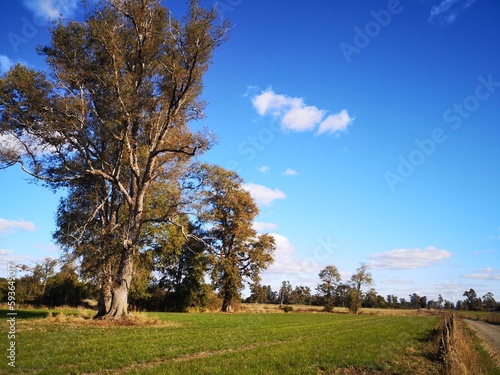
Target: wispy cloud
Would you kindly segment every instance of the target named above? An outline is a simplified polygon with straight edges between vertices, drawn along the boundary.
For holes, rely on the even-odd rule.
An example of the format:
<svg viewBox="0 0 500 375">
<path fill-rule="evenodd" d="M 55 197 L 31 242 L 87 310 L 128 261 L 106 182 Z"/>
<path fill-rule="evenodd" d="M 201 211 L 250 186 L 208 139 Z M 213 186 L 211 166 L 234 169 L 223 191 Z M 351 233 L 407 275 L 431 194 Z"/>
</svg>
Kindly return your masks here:
<svg viewBox="0 0 500 375">
<path fill-rule="evenodd" d="M 444 250 L 440 250 L 433 247 L 427 247 L 424 249 L 396 249 L 381 253 L 376 253 L 371 255 L 370 268 L 377 269 L 407 270 L 420 268 L 430 266 L 452 256 L 451 252 Z"/>
<path fill-rule="evenodd" d="M 470 7 L 476 0 L 443 0 L 440 4 L 433 6 L 430 12 L 429 22 L 433 22 L 435 19 L 439 19 L 441 23 L 451 24 L 457 20 L 458 15 Z"/>
<path fill-rule="evenodd" d="M 483 250 L 473 251 L 472 254 L 474 255 L 491 254 L 495 253 L 498 251 L 494 249 L 485 249 Z"/>
<path fill-rule="evenodd" d="M 500 280 L 500 270 L 494 269 L 490 267 L 473 272 L 475 273 L 473 273 L 463 275 L 464 278 L 482 280 Z"/>
<path fill-rule="evenodd" d="M 0 219 L 0 233 L 14 233 L 19 229 L 26 231 L 34 231 L 35 227 L 34 223 L 28 221 L 20 220 L 9 220 L 1 218 Z"/>
<path fill-rule="evenodd" d="M 336 114 L 331 114 L 327 116 L 328 111 L 317 108 L 316 106 L 306 105 L 303 98 L 291 97 L 275 93 L 271 88 L 253 97 L 252 104 L 260 116 L 270 115 L 279 119 L 283 129 L 298 132 L 312 131 L 319 126 L 318 135 L 323 133 L 332 134 L 346 130 L 348 126 L 352 124 L 353 120 L 345 109 Z"/>
<path fill-rule="evenodd" d="M 28 255 L 24 255 L 14 254 L 14 251 L 7 249 L 0 249 L 0 277 L 5 277 L 6 273 L 7 275 L 8 264 L 15 265 L 22 265 L 26 264 L 27 265 L 32 264 L 38 260 L 33 257 Z"/>
<path fill-rule="evenodd" d="M 288 168 L 287 170 L 283 172 L 283 175 L 291 176 L 295 176 L 298 175 L 298 172 L 295 170 L 291 168 Z"/>
<path fill-rule="evenodd" d="M 493 240 L 500 239 L 500 235 L 498 233 L 493 235 L 488 236 L 488 239 Z M 498 227 L 497 230 L 500 231 L 500 227 Z"/>
<path fill-rule="evenodd" d="M 408 285 L 415 284 L 415 282 L 411 280 L 402 278 L 391 278 L 387 279 L 380 281 L 381 284 L 396 285 Z"/>
<path fill-rule="evenodd" d="M 263 185 L 252 183 L 246 183 L 241 186 L 250 193 L 257 203 L 265 206 L 269 206 L 276 200 L 285 199 L 287 195 L 277 188 L 276 189 L 272 189 Z"/>
<path fill-rule="evenodd" d="M 258 171 L 262 173 L 265 173 L 269 171 L 270 169 L 270 167 L 268 166 L 262 166 L 256 169 L 258 170 Z"/>
<path fill-rule="evenodd" d="M 447 296 L 451 296 L 455 295 L 462 296 L 463 292 L 469 288 L 470 288 L 470 284 L 464 284 L 460 283 L 456 280 L 452 281 L 447 281 L 439 283 L 434 284 L 434 291 L 436 294 L 439 293 L 443 295 L 443 297 L 447 298 Z"/>
<path fill-rule="evenodd" d="M 61 16 L 65 18 L 71 17 L 74 14 L 78 7 L 78 0 L 23 0 L 23 4 L 31 11 L 36 14 L 45 16 L 46 18 L 55 19 Z"/>
</svg>

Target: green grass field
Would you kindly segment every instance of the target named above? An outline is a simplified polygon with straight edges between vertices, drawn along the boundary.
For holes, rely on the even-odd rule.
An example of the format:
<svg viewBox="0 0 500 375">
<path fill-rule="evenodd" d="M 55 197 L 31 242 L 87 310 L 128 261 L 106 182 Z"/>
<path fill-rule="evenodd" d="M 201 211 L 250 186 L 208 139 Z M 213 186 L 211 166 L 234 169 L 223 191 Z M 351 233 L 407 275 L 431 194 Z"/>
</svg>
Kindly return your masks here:
<svg viewBox="0 0 500 375">
<path fill-rule="evenodd" d="M 42 374 L 222 374 L 323 374 L 344 373 L 349 367 L 355 374 L 367 369 L 371 373 L 438 373 L 439 364 L 433 357 L 435 348 L 429 340 L 429 332 L 439 323 L 439 317 L 421 317 L 353 315 L 314 313 L 264 314 L 253 313 L 243 314 L 189 314 L 155 313 L 161 322 L 152 326 L 121 326 L 105 324 L 97 325 L 90 321 L 81 319 L 45 319 L 46 311 L 41 310 L 18 316 L 16 327 L 16 369 L 10 372 L 5 359 L 1 367 L 3 373 Z M 7 337 L 2 340 L 0 348 L 6 352 Z M 2 317 L 7 311 L 0 310 Z"/>
</svg>

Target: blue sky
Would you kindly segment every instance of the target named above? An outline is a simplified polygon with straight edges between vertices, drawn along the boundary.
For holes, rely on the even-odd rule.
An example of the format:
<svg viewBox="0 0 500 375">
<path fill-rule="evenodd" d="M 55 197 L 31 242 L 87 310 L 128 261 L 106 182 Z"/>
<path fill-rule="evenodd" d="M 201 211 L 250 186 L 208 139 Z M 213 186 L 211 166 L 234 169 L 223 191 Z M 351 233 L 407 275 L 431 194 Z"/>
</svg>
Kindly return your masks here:
<svg viewBox="0 0 500 375">
<path fill-rule="evenodd" d="M 274 234 L 277 242 L 276 261 L 263 275 L 262 283 L 278 288 L 282 280 L 315 288 L 320 270 L 329 264 L 336 265 L 346 281 L 362 261 L 370 265 L 379 294 L 405 297 L 414 292 L 436 299 L 439 293 L 446 299 L 456 301 L 472 286 L 480 297 L 490 290 L 500 300 L 500 60 L 500 3 L 495 0 L 333 1 L 300 1 L 218 0 L 221 16 L 232 20 L 231 39 L 216 52 L 213 65 L 206 76 L 203 98 L 209 102 L 203 124 L 217 134 L 219 143 L 202 159 L 238 171 L 262 210 L 255 224 L 256 229 Z M 0 171 L 0 251 L 3 269 L 7 260 L 29 262 L 48 256 L 58 257 L 57 247 L 50 241 L 59 196 L 29 182 L 18 169 Z M 19 61 L 43 70 L 43 60 L 33 52 L 38 44 L 48 43 L 47 18 L 61 13 L 70 18 L 81 17 L 79 5 L 71 0 L 22 1 L 1 5 L 0 70 Z M 182 13 L 184 2 L 164 1 L 176 15 Z"/>
</svg>

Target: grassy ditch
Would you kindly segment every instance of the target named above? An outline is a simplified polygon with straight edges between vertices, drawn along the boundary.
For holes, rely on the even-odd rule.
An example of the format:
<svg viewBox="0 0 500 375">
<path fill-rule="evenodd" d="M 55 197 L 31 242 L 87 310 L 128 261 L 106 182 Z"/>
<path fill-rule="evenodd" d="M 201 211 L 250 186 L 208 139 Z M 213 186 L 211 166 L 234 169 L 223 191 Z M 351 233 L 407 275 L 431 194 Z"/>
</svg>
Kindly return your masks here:
<svg viewBox="0 0 500 375">
<path fill-rule="evenodd" d="M 465 324 L 461 318 L 461 314 L 452 314 L 450 313 L 445 315 L 436 331 L 436 341 L 440 352 L 439 357 L 442 363 L 442 369 L 441 371 L 443 375 L 465 375 L 469 374 L 480 375 L 500 375 L 500 370 L 496 365 L 494 360 L 486 350 L 481 342 L 474 332 Z"/>
</svg>

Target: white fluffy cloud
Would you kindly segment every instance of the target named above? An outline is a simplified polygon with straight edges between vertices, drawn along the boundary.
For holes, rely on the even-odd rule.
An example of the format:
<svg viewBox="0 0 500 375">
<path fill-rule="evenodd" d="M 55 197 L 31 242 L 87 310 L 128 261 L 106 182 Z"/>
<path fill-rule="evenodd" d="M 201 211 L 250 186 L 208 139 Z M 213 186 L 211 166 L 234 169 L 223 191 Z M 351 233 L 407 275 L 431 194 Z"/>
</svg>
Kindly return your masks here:
<svg viewBox="0 0 500 375">
<path fill-rule="evenodd" d="M 258 232 L 264 232 L 269 230 L 273 230 L 277 229 L 277 225 L 275 223 L 261 222 L 254 222 L 253 225 L 253 229 L 257 231 Z"/>
<path fill-rule="evenodd" d="M 276 94 L 273 90 L 269 89 L 253 97 L 252 102 L 255 109 L 261 116 L 270 115 L 279 119 L 283 129 L 300 132 L 313 130 L 319 125 L 318 135 L 325 133 L 332 134 L 341 131 L 345 131 L 347 127 L 351 124 L 353 120 L 345 109 L 339 113 L 329 115 L 325 118 L 327 111 L 317 108 L 316 106 L 306 105 L 302 98 L 292 97 Z"/>
<path fill-rule="evenodd" d="M 10 67 L 14 65 L 13 61 L 7 56 L 5 55 L 0 55 L 0 73 L 6 72 L 8 71 Z"/>
<path fill-rule="evenodd" d="M 27 231 L 34 231 L 35 227 L 34 223 L 28 221 L 20 220 L 8 220 L 1 218 L 0 219 L 0 233 L 13 233 L 18 229 L 24 230 Z"/>
<path fill-rule="evenodd" d="M 350 117 L 345 109 L 338 114 L 330 115 L 323 121 L 321 123 L 318 130 L 318 135 L 324 133 L 333 134 L 333 133 L 346 130 L 348 126 L 352 123 L 354 119 Z"/>
<path fill-rule="evenodd" d="M 25 6 L 36 14 L 39 14 L 51 19 L 55 19 L 60 17 L 61 15 L 66 18 L 71 17 L 77 9 L 78 5 L 78 0 L 22 0 Z"/>
<path fill-rule="evenodd" d="M 310 131 L 314 129 L 317 123 L 321 121 L 324 115 L 324 111 L 320 110 L 313 106 L 302 106 L 298 107 L 293 107 L 288 110 L 283 116 L 281 122 L 287 129 L 300 132 L 303 131 Z"/>
<path fill-rule="evenodd" d="M 269 188 L 263 185 L 252 183 L 246 183 L 241 186 L 248 191 L 258 204 L 261 204 L 265 206 L 269 206 L 276 200 L 281 199 L 285 199 L 287 195 L 277 188 L 273 189 Z"/>
<path fill-rule="evenodd" d="M 292 98 L 281 95 L 275 94 L 273 90 L 268 90 L 256 96 L 251 100 L 254 106 L 258 113 L 262 116 L 269 114 L 276 115 L 282 115 L 285 108 L 290 107 L 301 107 L 304 105 L 302 99 L 298 98 Z"/>
<path fill-rule="evenodd" d="M 371 255 L 370 268 L 377 269 L 383 269 L 402 270 L 415 269 L 430 266 L 435 263 L 439 262 L 452 256 L 451 252 L 444 250 L 440 250 L 433 247 L 427 247 L 424 249 L 396 249 L 381 253 L 376 253 Z"/>
<path fill-rule="evenodd" d="M 295 247 L 292 244 L 287 237 L 279 234 L 273 233 L 272 236 L 274 237 L 276 245 L 276 249 L 274 253 L 274 262 L 265 272 L 278 274 L 299 273 L 301 270 L 301 268 L 296 260 L 294 256 L 296 251 Z"/>
<path fill-rule="evenodd" d="M 274 261 L 262 274 L 262 283 L 265 285 L 271 285 L 274 290 L 279 290 L 281 283 L 285 280 L 289 280 L 294 287 L 299 285 L 308 286 L 314 289 L 318 281 L 318 273 L 325 266 L 311 257 L 302 258 L 298 255 L 295 247 L 286 236 L 275 233 L 271 233 L 275 240 L 276 245 L 276 249 L 274 253 Z"/>
<path fill-rule="evenodd" d="M 315 262 L 308 260 L 296 258 L 296 249 L 286 236 L 275 233 L 271 233 L 275 240 L 276 245 L 276 249 L 274 253 L 274 262 L 265 272 L 269 274 L 290 275 L 294 275 L 305 276 L 311 272 L 317 275 L 320 266 Z"/>
</svg>

